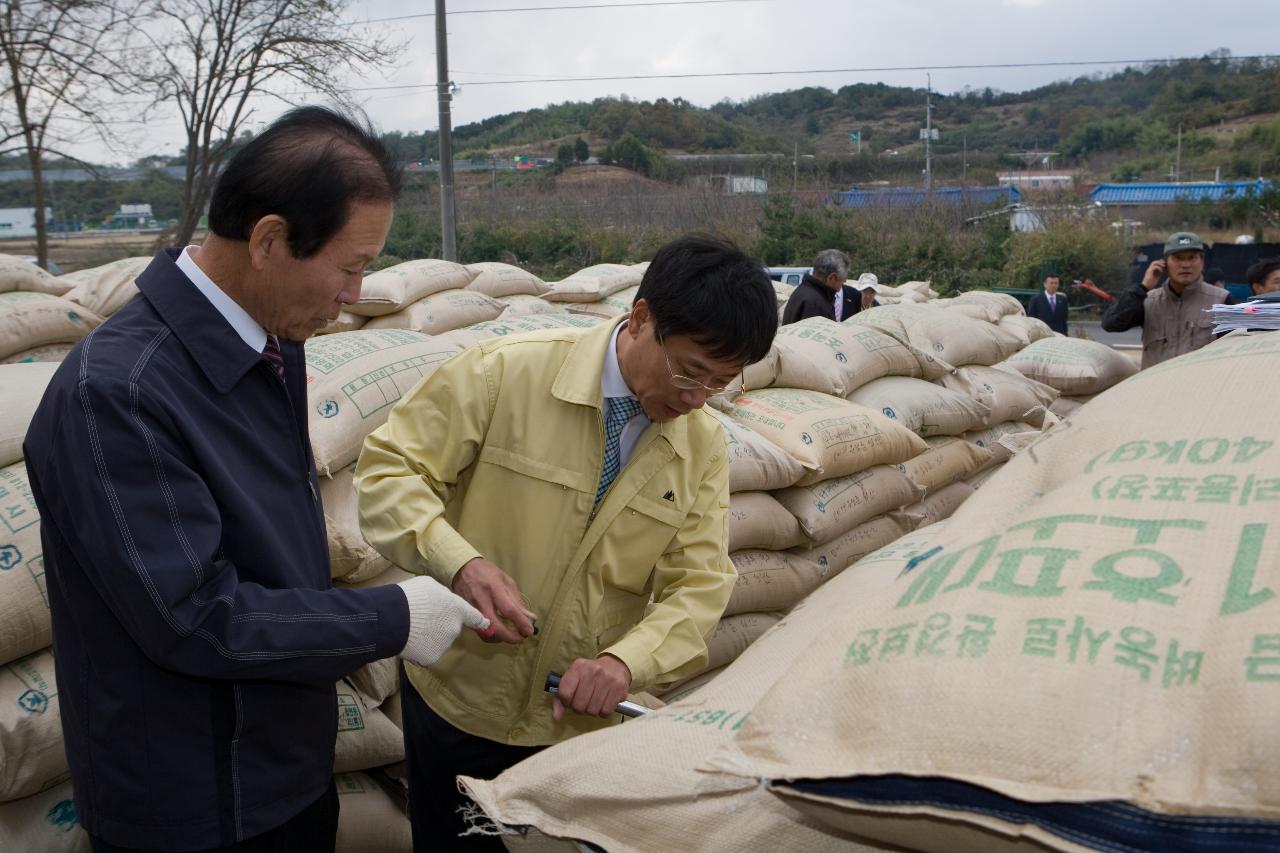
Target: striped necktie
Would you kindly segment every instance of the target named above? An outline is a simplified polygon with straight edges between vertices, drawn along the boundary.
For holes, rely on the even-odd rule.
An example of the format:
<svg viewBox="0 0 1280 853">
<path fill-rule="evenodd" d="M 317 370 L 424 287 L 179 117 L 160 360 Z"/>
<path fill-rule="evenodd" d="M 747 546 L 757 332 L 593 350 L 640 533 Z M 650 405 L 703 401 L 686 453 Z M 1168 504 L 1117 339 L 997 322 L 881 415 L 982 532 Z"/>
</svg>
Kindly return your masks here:
<svg viewBox="0 0 1280 853">
<path fill-rule="evenodd" d="M 269 362 L 280 379 L 284 382 L 285 376 L 285 372 L 284 359 L 278 343 L 276 335 L 268 334 L 266 344 L 262 356 L 265 360 Z"/>
<path fill-rule="evenodd" d="M 606 399 L 604 463 L 595 501 L 599 503 L 620 470 L 620 437 L 626 423 L 641 411 L 641 403 L 633 397 L 611 397 Z"/>
</svg>

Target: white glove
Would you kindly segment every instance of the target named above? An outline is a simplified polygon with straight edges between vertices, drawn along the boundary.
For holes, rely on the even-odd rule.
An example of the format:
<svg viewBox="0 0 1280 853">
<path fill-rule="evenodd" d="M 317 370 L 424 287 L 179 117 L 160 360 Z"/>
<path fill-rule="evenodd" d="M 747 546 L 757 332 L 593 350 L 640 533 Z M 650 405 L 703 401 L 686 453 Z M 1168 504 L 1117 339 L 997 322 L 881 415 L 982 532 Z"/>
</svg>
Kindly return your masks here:
<svg viewBox="0 0 1280 853">
<path fill-rule="evenodd" d="M 419 576 L 397 584 L 405 593 L 409 609 L 410 622 L 407 642 L 399 657 L 427 668 L 437 662 L 454 642 L 465 626 L 485 632 L 489 627 L 489 620 L 467 602 L 430 577 Z"/>
</svg>

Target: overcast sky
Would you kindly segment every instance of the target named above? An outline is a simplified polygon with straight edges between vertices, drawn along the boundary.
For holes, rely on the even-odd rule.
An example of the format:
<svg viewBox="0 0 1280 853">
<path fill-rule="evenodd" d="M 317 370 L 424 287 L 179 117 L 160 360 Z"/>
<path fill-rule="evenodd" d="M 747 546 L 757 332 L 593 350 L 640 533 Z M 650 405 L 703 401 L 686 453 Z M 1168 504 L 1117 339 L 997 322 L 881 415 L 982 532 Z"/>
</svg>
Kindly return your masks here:
<svg viewBox="0 0 1280 853">
<path fill-rule="evenodd" d="M 561 102 L 624 94 L 636 99 L 682 97 L 698 105 L 815 85 L 833 89 L 860 81 L 924 87 L 925 71 L 861 71 L 705 78 L 509 84 L 502 81 L 564 77 L 679 74 L 1087 61 L 1197 56 L 1224 47 L 1237 56 L 1280 52 L 1280 15 L 1277 0 L 1162 0 L 769 0 L 735 3 L 450 15 L 449 56 L 453 79 L 463 88 L 452 109 L 455 126 L 503 113 Z M 932 72 L 934 89 L 949 93 L 968 86 L 1017 91 L 1084 74 L 1121 69 L 1117 64 L 1076 67 L 939 69 Z M 349 81 L 352 88 L 435 83 L 434 18 L 426 17 L 381 24 L 408 40 L 409 47 L 396 68 L 383 75 Z M 433 87 L 412 90 L 356 92 L 359 100 L 382 130 L 421 131 L 439 126 Z M 110 153 L 98 146 L 82 147 L 83 153 L 98 161 L 126 161 L 145 153 L 175 153 L 179 146 L 178 123 L 171 117 L 159 117 L 127 152 Z M 432 11 L 432 0 L 351 0 L 349 19 L 365 20 Z M 499 8 L 617 3 L 623 0 L 449 0 L 449 12 Z M 266 122 L 283 110 L 275 101 L 258 100 L 254 121 Z"/>
</svg>

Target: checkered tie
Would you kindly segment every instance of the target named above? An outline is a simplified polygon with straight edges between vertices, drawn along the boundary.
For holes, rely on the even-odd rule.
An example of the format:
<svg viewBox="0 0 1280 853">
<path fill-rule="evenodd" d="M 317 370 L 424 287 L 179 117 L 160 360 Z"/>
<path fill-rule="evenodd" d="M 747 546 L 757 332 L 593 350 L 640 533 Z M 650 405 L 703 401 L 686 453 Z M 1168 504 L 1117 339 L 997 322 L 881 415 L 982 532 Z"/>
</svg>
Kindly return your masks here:
<svg viewBox="0 0 1280 853">
<path fill-rule="evenodd" d="M 267 340 L 262 356 L 265 360 L 269 362 L 278 376 L 283 381 L 285 377 L 284 359 L 276 336 L 269 334 Z"/>
<path fill-rule="evenodd" d="M 598 504 L 619 472 L 620 468 L 620 437 L 625 424 L 642 410 L 640 402 L 632 397 L 611 397 L 606 400 L 604 461 L 596 498 Z"/>
</svg>

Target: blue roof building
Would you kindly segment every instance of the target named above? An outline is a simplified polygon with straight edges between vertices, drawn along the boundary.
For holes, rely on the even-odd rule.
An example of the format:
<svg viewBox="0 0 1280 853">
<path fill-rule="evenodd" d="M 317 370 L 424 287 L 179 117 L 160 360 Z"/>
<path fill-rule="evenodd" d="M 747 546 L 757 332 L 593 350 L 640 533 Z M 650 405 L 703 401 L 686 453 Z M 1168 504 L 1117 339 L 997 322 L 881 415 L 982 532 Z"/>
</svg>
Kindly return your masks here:
<svg viewBox="0 0 1280 853">
<path fill-rule="evenodd" d="M 923 188 L 905 187 L 866 190 L 856 189 L 834 193 L 832 197 L 837 205 L 855 208 L 881 208 L 904 209 L 919 207 L 931 197 Z M 936 187 L 932 192 L 932 200 L 940 204 L 987 206 L 997 204 L 1008 204 L 1021 201 L 1021 195 L 1016 187 Z"/>
<path fill-rule="evenodd" d="M 1125 206 L 1173 204 L 1181 200 L 1194 201 L 1216 201 L 1261 193 L 1274 187 L 1274 182 L 1260 178 L 1252 181 L 1233 181 L 1178 183 L 1165 182 L 1149 183 L 1106 183 L 1097 185 L 1089 194 L 1090 200 L 1105 206 Z"/>
</svg>

